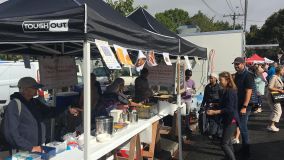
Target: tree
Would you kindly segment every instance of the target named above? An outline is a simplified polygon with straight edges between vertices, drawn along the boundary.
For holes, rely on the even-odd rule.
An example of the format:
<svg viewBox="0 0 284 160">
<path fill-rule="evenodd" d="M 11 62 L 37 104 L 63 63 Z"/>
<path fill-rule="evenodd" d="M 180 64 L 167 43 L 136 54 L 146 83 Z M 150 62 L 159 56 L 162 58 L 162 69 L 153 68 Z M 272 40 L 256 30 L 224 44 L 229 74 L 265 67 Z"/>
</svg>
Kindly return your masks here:
<svg viewBox="0 0 284 160">
<path fill-rule="evenodd" d="M 227 30 L 231 30 L 234 28 L 228 22 L 220 21 L 214 21 L 214 17 L 211 17 L 211 18 L 204 14 L 200 11 L 191 17 L 189 16 L 188 12 L 181 9 L 173 9 L 167 10 L 161 13 L 157 13 L 155 16 L 157 20 L 163 24 L 169 29 L 174 32 L 176 32 L 176 30 L 179 26 L 184 25 L 188 25 L 193 24 L 199 26 L 202 32 L 216 31 Z M 236 29 L 241 29 L 241 25 L 236 25 Z"/>
<path fill-rule="evenodd" d="M 163 24 L 170 30 L 174 32 L 176 32 L 177 28 L 182 25 L 190 24 L 190 18 L 188 12 L 181 9 L 179 9 L 175 8 L 175 9 L 166 10 L 166 11 L 161 13 L 157 13 L 155 16 L 156 19 Z"/>
<path fill-rule="evenodd" d="M 198 13 L 194 15 L 191 19 L 192 24 L 194 24 L 200 27 L 201 31 L 204 32 L 214 31 L 216 30 L 216 26 L 214 24 L 214 17 L 210 18 L 204 14 L 200 11 L 198 11 Z"/>
<path fill-rule="evenodd" d="M 272 15 L 267 19 L 265 23 L 262 27 L 259 34 L 260 34 L 261 41 L 267 43 L 279 43 L 280 48 L 284 49 L 284 13 L 284 9 L 282 9 Z"/>
<path fill-rule="evenodd" d="M 116 10 L 125 16 L 129 15 L 131 13 L 138 8 L 138 6 L 134 6 L 134 0 L 107 0 L 105 1 Z M 141 6 L 142 8 L 147 9 L 147 7 L 148 6 L 145 5 Z"/>
<path fill-rule="evenodd" d="M 254 51 L 261 55 L 265 57 L 267 57 L 274 60 L 277 60 L 277 55 L 280 51 L 280 54 L 284 48 L 284 36 L 283 38 L 284 32 L 284 9 L 282 9 L 277 12 L 273 14 L 268 18 L 267 19 L 264 25 L 259 29 L 258 29 L 256 25 L 252 25 L 250 28 L 250 32 L 246 32 L 246 40 L 247 44 L 252 44 L 250 45 L 259 44 L 279 44 L 279 48 L 266 49 L 258 50 Z"/>
</svg>

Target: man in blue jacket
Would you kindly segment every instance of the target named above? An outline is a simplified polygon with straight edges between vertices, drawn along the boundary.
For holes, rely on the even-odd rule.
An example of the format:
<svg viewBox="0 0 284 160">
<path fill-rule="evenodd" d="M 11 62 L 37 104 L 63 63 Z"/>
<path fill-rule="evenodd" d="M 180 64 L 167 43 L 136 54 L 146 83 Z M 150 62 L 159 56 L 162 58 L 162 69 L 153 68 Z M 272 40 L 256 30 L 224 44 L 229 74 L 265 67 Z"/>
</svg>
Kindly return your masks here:
<svg viewBox="0 0 284 160">
<path fill-rule="evenodd" d="M 41 152 L 42 150 L 40 146 L 45 142 L 45 136 L 46 132 L 43 120 L 45 119 L 54 117 L 65 110 L 63 107 L 58 109 L 54 107 L 49 107 L 40 102 L 39 100 L 34 98 L 37 94 L 37 90 L 43 86 L 38 83 L 31 77 L 24 77 L 19 80 L 18 85 L 19 91 L 11 95 L 11 100 L 6 109 L 5 110 L 3 129 L 4 136 L 6 140 L 10 145 L 11 149 L 15 149 L 24 151 L 37 152 Z M 76 109 L 70 109 L 71 114 L 78 114 Z M 16 104 L 19 99 L 20 104 Z"/>
</svg>

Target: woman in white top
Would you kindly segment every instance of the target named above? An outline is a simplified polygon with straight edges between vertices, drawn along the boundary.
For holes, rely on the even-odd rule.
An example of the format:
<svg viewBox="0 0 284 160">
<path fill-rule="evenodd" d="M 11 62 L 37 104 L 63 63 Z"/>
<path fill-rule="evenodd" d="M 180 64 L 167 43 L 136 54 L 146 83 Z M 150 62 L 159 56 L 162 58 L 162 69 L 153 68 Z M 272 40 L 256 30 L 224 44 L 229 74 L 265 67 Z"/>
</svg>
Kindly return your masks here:
<svg viewBox="0 0 284 160">
<path fill-rule="evenodd" d="M 280 77 L 284 75 L 284 68 L 281 66 L 277 66 L 275 70 L 276 74 L 272 77 L 269 83 L 269 91 L 271 92 L 275 92 L 284 93 L 283 87 L 284 87 L 283 83 Z M 267 127 L 268 130 L 274 132 L 278 132 L 279 130 L 280 129 L 275 126 L 275 123 L 278 123 L 281 117 L 282 113 L 282 110 L 281 105 L 278 101 L 278 103 L 273 103 L 272 110 L 272 114 L 271 112 L 270 118 L 271 122 L 270 123 Z"/>
</svg>

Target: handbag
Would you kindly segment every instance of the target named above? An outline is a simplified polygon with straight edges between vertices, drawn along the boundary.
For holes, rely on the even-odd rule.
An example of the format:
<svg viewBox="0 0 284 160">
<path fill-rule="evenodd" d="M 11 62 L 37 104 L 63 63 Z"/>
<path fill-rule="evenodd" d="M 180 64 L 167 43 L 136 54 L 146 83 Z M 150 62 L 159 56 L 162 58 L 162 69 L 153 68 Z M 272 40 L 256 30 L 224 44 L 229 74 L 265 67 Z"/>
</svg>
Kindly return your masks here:
<svg viewBox="0 0 284 160">
<path fill-rule="evenodd" d="M 275 103 L 283 102 L 284 100 L 284 93 L 275 92 L 271 92 L 272 101 Z"/>
</svg>

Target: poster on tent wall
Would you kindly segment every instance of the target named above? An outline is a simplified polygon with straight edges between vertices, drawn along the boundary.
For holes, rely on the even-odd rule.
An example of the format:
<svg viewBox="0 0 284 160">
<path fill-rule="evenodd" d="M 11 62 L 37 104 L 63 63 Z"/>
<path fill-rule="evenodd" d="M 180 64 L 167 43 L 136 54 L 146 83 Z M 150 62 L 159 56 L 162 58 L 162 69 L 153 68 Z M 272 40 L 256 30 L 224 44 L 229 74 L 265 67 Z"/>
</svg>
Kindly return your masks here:
<svg viewBox="0 0 284 160">
<path fill-rule="evenodd" d="M 109 69 L 121 69 L 121 67 L 115 56 L 108 43 L 109 42 L 98 40 L 96 38 L 95 43 L 106 65 Z"/>
<path fill-rule="evenodd" d="M 166 64 L 171 66 L 172 64 L 170 60 L 169 53 L 163 53 L 163 57 Z"/>
<path fill-rule="evenodd" d="M 136 70 L 139 72 L 143 69 L 146 62 L 146 57 L 140 49 L 139 51 L 136 63 L 135 64 Z"/>
<path fill-rule="evenodd" d="M 151 67 L 156 66 L 158 65 L 156 61 L 155 54 L 153 50 L 152 50 L 148 52 L 147 57 L 147 65 Z"/>
<path fill-rule="evenodd" d="M 113 46 L 115 49 L 117 57 L 121 64 L 131 66 L 133 66 L 133 64 L 127 51 L 127 49 L 117 45 L 113 45 Z"/>
<path fill-rule="evenodd" d="M 40 83 L 44 85 L 44 89 L 56 89 L 64 87 L 68 87 L 77 84 L 77 71 L 76 66 L 75 59 L 71 57 L 63 56 L 65 57 L 41 57 L 40 56 L 39 61 Z"/>
</svg>

